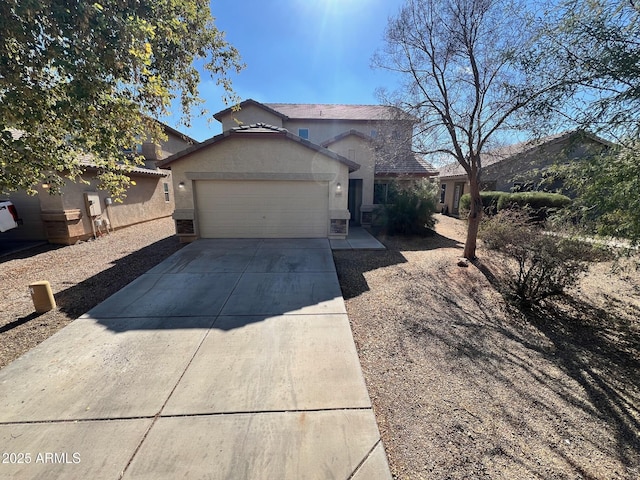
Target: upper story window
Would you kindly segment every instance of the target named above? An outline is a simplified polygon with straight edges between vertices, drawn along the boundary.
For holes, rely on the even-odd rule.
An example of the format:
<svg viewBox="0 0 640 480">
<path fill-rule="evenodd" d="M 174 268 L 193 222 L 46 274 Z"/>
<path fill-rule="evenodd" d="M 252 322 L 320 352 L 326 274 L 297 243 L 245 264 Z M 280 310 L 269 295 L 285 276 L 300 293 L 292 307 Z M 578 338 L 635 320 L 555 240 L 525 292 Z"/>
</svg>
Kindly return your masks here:
<svg viewBox="0 0 640 480">
<path fill-rule="evenodd" d="M 169 202 L 170 200 L 170 196 L 169 185 L 167 182 L 163 182 L 163 192 L 164 194 L 165 202 Z"/>
<path fill-rule="evenodd" d="M 309 129 L 307 128 L 299 128 L 298 131 L 298 136 L 305 139 L 309 139 Z"/>
<path fill-rule="evenodd" d="M 126 149 L 123 150 L 124 153 L 129 155 L 134 154 L 138 155 L 142 155 L 143 149 L 143 147 L 141 143 L 137 143 L 134 147 Z"/>
</svg>

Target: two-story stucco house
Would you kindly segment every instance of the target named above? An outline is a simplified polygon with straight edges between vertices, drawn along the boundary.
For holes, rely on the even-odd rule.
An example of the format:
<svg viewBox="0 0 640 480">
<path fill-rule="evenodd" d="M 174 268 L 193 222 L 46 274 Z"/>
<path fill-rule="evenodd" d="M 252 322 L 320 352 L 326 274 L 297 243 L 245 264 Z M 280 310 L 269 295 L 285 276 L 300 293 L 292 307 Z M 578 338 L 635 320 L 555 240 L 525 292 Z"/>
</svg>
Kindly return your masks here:
<svg viewBox="0 0 640 480">
<path fill-rule="evenodd" d="M 433 176 L 437 174 L 431 165 L 411 151 L 411 137 L 415 120 L 394 108 L 376 105 L 339 105 L 262 103 L 247 99 L 236 109 L 229 108 L 213 116 L 222 123 L 223 133 L 168 158 L 160 163 L 161 168 L 171 168 L 176 192 L 176 229 L 182 241 L 190 241 L 199 237 L 316 237 L 343 238 L 347 235 L 349 223 L 369 225 L 375 204 L 384 202 L 389 181 L 394 178 L 408 179 Z"/>
</svg>

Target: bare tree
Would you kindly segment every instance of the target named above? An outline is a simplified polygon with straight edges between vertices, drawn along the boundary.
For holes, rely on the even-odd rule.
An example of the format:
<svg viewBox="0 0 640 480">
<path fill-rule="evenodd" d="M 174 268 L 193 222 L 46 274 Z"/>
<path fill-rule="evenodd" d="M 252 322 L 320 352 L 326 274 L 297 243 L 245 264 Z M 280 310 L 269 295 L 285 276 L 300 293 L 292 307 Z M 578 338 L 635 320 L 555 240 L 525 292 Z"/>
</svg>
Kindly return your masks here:
<svg viewBox="0 0 640 480">
<path fill-rule="evenodd" d="M 466 171 L 470 185 L 471 204 L 464 255 L 468 259 L 476 258 L 476 241 L 482 210 L 480 187 L 482 172 L 482 155 L 497 137 L 521 120 L 520 115 L 531 110 L 533 105 L 550 101 L 551 95 L 569 84 L 563 75 L 527 76 L 528 62 L 541 61 L 532 42 L 535 37 L 534 22 L 526 19 L 534 17 L 531 7 L 526 8 L 516 0 L 407 0 L 396 17 L 390 19 L 386 32 L 385 47 L 374 56 L 373 65 L 400 73 L 405 81 L 402 90 L 386 96 L 385 102 L 394 104 L 420 121 L 414 140 L 419 153 L 453 157 Z"/>
</svg>

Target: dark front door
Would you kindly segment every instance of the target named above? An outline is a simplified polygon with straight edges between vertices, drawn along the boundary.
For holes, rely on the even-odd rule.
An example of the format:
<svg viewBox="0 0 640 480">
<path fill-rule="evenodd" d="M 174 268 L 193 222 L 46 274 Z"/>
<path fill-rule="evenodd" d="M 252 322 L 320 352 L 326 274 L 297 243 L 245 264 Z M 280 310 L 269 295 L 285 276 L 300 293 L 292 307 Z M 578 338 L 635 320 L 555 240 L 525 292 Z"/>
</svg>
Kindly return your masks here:
<svg viewBox="0 0 640 480">
<path fill-rule="evenodd" d="M 452 212 L 455 216 L 459 214 L 459 208 L 460 198 L 464 193 L 464 189 L 465 183 L 463 182 L 459 182 L 461 183 L 455 183 L 454 187 L 453 206 Z"/>
<path fill-rule="evenodd" d="M 354 225 L 360 225 L 361 210 L 362 200 L 362 187 L 363 183 L 362 179 L 349 179 L 348 198 L 348 208 L 351 215 L 351 219 L 350 223 Z"/>
</svg>

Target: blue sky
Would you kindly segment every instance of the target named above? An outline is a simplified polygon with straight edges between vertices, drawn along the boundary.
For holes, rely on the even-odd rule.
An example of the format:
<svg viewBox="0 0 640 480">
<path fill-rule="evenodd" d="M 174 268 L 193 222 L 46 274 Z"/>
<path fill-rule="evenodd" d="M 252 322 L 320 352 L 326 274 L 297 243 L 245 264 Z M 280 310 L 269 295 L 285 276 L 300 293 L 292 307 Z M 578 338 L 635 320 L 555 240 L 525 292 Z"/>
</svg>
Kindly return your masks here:
<svg viewBox="0 0 640 480">
<path fill-rule="evenodd" d="M 210 6 L 218 28 L 226 33 L 226 39 L 239 50 L 246 67 L 240 74 L 232 77 L 235 91 L 243 100 L 249 98 L 262 102 L 378 104 L 374 90 L 380 87 L 394 87 L 397 78 L 387 72 L 370 68 L 371 58 L 377 48 L 383 46 L 383 35 L 389 17 L 397 13 L 403 1 L 399 0 L 213 0 Z M 169 119 L 164 119 L 167 123 L 201 141 L 222 132 L 218 121 L 208 122 L 206 118 L 193 118 L 191 128 L 186 128 Z M 202 76 L 201 94 L 211 115 L 227 107 L 222 101 L 223 91 L 207 76 Z"/>
</svg>

